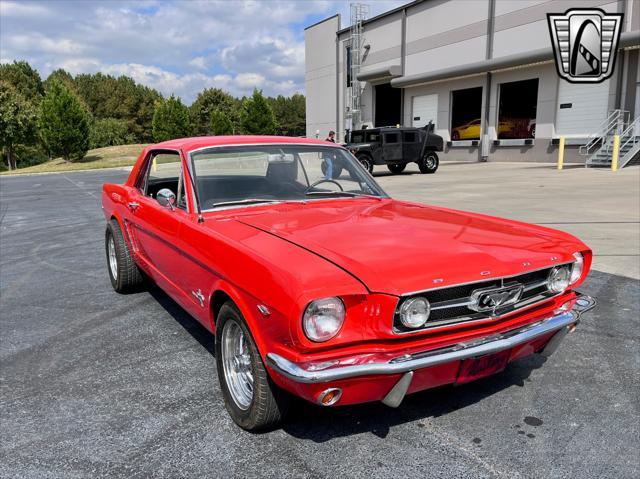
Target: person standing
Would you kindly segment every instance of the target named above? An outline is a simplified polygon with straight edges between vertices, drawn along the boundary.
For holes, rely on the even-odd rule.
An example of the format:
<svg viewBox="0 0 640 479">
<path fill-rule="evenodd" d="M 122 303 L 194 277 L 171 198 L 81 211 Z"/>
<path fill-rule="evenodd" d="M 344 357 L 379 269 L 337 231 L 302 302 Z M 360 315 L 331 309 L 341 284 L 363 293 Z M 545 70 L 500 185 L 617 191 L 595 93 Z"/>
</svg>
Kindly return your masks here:
<svg viewBox="0 0 640 479">
<path fill-rule="evenodd" d="M 326 179 L 333 179 L 333 160 L 332 155 L 325 154 L 323 171 Z M 335 133 L 332 129 L 328 134 L 327 138 L 325 138 L 325 141 L 335 143 Z"/>
</svg>

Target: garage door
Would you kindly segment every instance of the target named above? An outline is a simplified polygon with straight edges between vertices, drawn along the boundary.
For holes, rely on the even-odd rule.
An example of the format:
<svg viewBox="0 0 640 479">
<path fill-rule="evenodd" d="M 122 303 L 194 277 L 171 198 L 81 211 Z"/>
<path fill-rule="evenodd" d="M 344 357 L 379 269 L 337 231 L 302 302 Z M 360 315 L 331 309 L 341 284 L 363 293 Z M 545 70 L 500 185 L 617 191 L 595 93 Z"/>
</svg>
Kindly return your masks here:
<svg viewBox="0 0 640 479">
<path fill-rule="evenodd" d="M 599 127 L 607 117 L 609 96 L 609 80 L 598 84 L 572 84 L 560 79 L 558 94 L 558 106 L 556 120 L 556 135 L 564 135 L 578 137 L 585 137 L 597 131 Z"/>
<path fill-rule="evenodd" d="M 421 127 L 427 125 L 431 120 L 435 126 L 437 122 L 438 97 L 437 93 L 432 95 L 428 95 L 414 96 L 412 100 L 412 126 L 417 127 Z"/>
</svg>

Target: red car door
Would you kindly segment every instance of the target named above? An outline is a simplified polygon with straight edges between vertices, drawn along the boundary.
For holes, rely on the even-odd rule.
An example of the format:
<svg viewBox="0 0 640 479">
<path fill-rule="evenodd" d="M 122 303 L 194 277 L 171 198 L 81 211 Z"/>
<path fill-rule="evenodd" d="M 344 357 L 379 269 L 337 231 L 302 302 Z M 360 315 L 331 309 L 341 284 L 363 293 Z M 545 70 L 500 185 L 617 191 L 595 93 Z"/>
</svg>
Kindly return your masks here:
<svg viewBox="0 0 640 479">
<path fill-rule="evenodd" d="M 136 193 L 128 202 L 130 228 L 136 248 L 148 274 L 168 289 L 183 296 L 189 295 L 180 286 L 180 275 L 184 272 L 185 260 L 181 255 L 180 230 L 182 222 L 188 219 L 186 196 L 184 192 L 181 155 L 177 152 L 171 152 L 164 150 L 150 153 L 144 173 L 141 177 Z M 160 205 L 157 199 L 158 191 L 169 189 L 176 197 L 174 207 Z"/>
</svg>

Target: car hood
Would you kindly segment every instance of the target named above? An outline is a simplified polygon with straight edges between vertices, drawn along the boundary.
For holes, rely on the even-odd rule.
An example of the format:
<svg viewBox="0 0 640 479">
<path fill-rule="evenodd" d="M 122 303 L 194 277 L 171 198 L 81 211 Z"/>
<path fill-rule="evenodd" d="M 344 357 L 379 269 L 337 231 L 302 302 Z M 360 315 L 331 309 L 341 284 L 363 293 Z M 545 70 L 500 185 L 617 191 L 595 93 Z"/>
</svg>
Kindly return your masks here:
<svg viewBox="0 0 640 479">
<path fill-rule="evenodd" d="M 573 253 L 588 248 L 573 236 L 551 229 L 483 215 L 387 199 L 349 199 L 311 202 L 305 204 L 285 205 L 270 214 L 256 212 L 236 216 L 236 220 L 281 238 L 322 257 L 356 277 L 371 291 L 398 295 L 426 289 L 519 274 L 573 260 Z M 290 266 L 304 269 L 304 263 Z"/>
</svg>

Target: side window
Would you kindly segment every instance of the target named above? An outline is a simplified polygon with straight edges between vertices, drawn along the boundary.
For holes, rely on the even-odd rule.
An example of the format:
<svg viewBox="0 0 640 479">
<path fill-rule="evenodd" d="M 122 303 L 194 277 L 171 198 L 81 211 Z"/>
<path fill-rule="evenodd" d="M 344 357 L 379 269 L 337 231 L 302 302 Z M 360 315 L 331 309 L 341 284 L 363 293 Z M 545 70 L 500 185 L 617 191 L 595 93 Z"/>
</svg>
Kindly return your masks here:
<svg viewBox="0 0 640 479">
<path fill-rule="evenodd" d="M 383 135 L 384 137 L 384 143 L 386 144 L 395 143 L 399 143 L 399 133 L 387 133 Z"/>
<path fill-rule="evenodd" d="M 366 140 L 368 142 L 378 142 L 380 139 L 380 137 L 379 133 L 375 132 L 367 132 L 366 137 L 367 137 Z"/>
<path fill-rule="evenodd" d="M 176 196 L 176 206 L 186 210 L 186 198 L 184 190 L 183 181 L 181 159 L 177 153 L 167 153 L 163 152 L 156 154 L 152 153 L 147 165 L 147 171 L 143 183 L 138 187 L 144 195 L 155 199 L 159 190 L 166 188 L 172 191 Z"/>
<path fill-rule="evenodd" d="M 362 143 L 364 142 L 364 138 L 362 133 L 358 132 L 359 133 L 353 133 L 350 142 L 353 143 Z"/>
<path fill-rule="evenodd" d="M 404 132 L 404 142 L 411 143 L 413 143 L 417 141 L 417 137 L 416 132 Z"/>
</svg>

